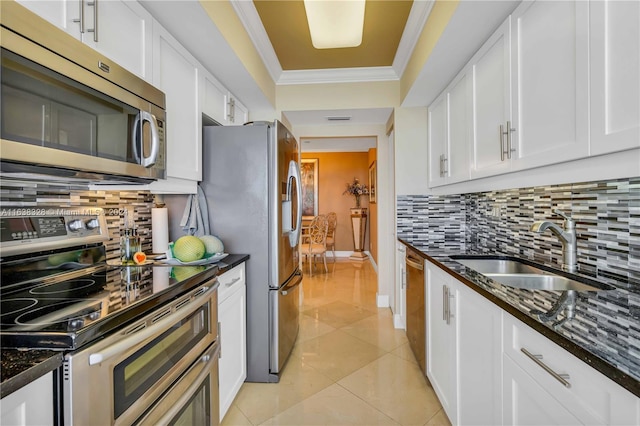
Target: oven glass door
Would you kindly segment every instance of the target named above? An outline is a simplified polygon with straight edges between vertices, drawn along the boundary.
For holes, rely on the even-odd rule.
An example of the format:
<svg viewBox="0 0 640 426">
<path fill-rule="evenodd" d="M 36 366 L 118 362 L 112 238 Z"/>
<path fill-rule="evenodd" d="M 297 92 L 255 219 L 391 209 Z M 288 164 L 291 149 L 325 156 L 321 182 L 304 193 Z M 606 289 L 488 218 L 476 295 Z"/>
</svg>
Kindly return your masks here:
<svg viewBox="0 0 640 426">
<path fill-rule="evenodd" d="M 219 393 L 218 386 L 219 380 L 218 369 L 220 348 L 219 343 L 215 342 L 204 351 L 201 356 L 145 414 L 142 418 L 135 422 L 136 425 L 173 425 L 182 426 L 205 425 L 219 425 Z"/>
<path fill-rule="evenodd" d="M 171 426 L 210 425 L 212 407 L 210 403 L 211 387 L 211 382 L 208 378 L 201 383 L 201 384 L 194 395 L 175 417 L 168 424 Z"/>
<path fill-rule="evenodd" d="M 150 389 L 199 342 L 209 333 L 209 305 L 205 304 L 194 313 L 173 326 L 149 343 L 115 366 L 113 370 L 114 418 L 117 418 Z"/>
</svg>

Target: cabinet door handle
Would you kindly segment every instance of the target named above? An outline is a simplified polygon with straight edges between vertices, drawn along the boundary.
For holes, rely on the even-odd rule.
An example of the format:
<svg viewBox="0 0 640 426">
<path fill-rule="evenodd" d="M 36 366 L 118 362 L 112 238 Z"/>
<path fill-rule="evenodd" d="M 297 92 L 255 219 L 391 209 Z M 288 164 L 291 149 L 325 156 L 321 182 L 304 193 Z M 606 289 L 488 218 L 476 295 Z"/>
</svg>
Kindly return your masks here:
<svg viewBox="0 0 640 426">
<path fill-rule="evenodd" d="M 447 296 L 447 325 L 449 325 L 452 317 L 451 303 L 451 299 L 455 296 L 453 296 L 453 292 L 448 287 Z"/>
<path fill-rule="evenodd" d="M 533 354 L 523 347 L 522 346 L 521 350 L 524 354 L 532 360 L 538 365 L 550 374 L 557 380 L 567 388 L 571 388 L 571 383 L 569 382 L 570 376 L 567 374 L 561 374 L 557 373 L 549 367 L 542 361 L 543 357 L 542 355 Z"/>
<path fill-rule="evenodd" d="M 85 28 L 84 9 L 84 0 L 79 0 L 79 18 L 77 19 L 73 19 L 72 22 L 77 23 L 79 23 L 80 28 L 80 32 L 83 33 L 85 32 Z"/>
<path fill-rule="evenodd" d="M 443 285 L 443 302 L 442 300 L 443 306 L 443 321 L 447 321 L 447 310 L 448 290 L 446 286 L 446 285 Z"/>
<path fill-rule="evenodd" d="M 92 32 L 93 34 L 93 38 L 94 42 L 98 43 L 98 0 L 88 1 L 87 4 L 89 6 L 93 6 L 94 8 L 94 14 L 93 12 L 94 20 L 94 28 L 92 29 L 88 29 L 87 32 Z"/>
<path fill-rule="evenodd" d="M 501 161 L 505 161 L 504 138 L 504 127 L 501 123 L 499 126 L 499 139 L 500 149 Z"/>
<path fill-rule="evenodd" d="M 512 158 L 512 153 L 515 152 L 515 148 L 512 147 L 512 139 L 511 135 L 515 130 L 516 129 L 511 127 L 511 122 L 507 120 L 507 129 L 506 133 L 507 139 L 507 158 L 510 159 Z"/>
<path fill-rule="evenodd" d="M 448 172 L 448 159 L 446 155 L 443 155 L 442 162 L 442 176 L 445 177 L 447 176 Z"/>
</svg>

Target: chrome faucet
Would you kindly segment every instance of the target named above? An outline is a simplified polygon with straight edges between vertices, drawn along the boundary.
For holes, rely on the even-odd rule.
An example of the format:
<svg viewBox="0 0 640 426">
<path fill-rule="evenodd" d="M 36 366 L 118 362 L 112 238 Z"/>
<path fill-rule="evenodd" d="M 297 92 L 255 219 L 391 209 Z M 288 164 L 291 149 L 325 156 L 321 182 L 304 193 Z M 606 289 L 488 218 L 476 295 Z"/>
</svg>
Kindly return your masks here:
<svg viewBox="0 0 640 426">
<path fill-rule="evenodd" d="M 572 320 L 575 316 L 575 308 L 577 296 L 576 290 L 567 290 L 562 292 L 558 300 L 554 304 L 549 311 L 545 312 L 535 309 L 530 312 L 533 315 L 543 322 L 554 320 L 552 327 L 555 328 L 560 326 L 566 322 Z M 564 318 L 558 320 L 557 317 L 562 311 L 564 314 Z"/>
<path fill-rule="evenodd" d="M 577 246 L 575 228 L 575 221 L 558 209 L 554 209 L 553 212 L 558 215 L 564 218 L 564 222 L 562 228 L 552 222 L 546 221 L 537 221 L 532 224 L 530 230 L 534 232 L 541 233 L 548 229 L 559 239 L 562 245 L 563 262 L 562 269 L 571 272 L 575 272 L 577 268 Z"/>
</svg>

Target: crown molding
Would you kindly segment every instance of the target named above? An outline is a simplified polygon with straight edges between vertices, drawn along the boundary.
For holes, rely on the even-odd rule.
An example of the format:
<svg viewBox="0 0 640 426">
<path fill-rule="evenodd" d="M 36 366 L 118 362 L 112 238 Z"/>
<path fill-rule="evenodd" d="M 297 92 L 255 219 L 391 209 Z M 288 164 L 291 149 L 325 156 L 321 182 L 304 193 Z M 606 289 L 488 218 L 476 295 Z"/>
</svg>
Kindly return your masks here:
<svg viewBox="0 0 640 426">
<path fill-rule="evenodd" d="M 265 65 L 274 82 L 278 81 L 283 71 L 279 61 L 253 2 L 249 0 L 231 0 L 230 2 L 253 43 Z"/>
<path fill-rule="evenodd" d="M 393 62 L 392 66 L 398 76 L 402 76 L 425 26 L 427 20 L 435 3 L 435 0 L 418 0 L 414 1 Z"/>
<path fill-rule="evenodd" d="M 306 70 L 282 71 L 280 78 L 276 81 L 276 85 L 318 84 L 325 83 L 373 82 L 378 81 L 390 81 L 399 80 L 399 76 L 392 67 L 362 67 L 360 68 L 319 69 Z"/>
</svg>

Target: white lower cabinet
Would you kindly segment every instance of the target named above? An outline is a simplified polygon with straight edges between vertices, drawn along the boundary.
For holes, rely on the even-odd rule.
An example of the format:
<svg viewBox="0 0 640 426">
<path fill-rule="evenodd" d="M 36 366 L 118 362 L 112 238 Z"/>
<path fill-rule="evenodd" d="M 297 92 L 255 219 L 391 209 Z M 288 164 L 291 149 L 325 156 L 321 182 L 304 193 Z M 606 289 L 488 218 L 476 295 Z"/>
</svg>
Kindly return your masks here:
<svg viewBox="0 0 640 426">
<path fill-rule="evenodd" d="M 504 384 L 503 395 L 504 411 L 503 424 L 542 424 L 551 425 L 584 424 L 627 425 L 640 424 L 639 411 L 639 399 L 629 392 L 525 324 L 504 312 L 503 336 L 504 340 Z"/>
<path fill-rule="evenodd" d="M 244 263 L 217 277 L 220 283 L 219 292 L 218 318 L 219 324 L 219 336 L 221 347 L 219 363 L 219 384 L 220 420 L 221 422 L 246 378 L 247 372 L 246 341 L 246 285 L 245 264 Z"/>
<path fill-rule="evenodd" d="M 452 424 L 513 425 L 569 425 L 578 424 L 601 425 L 640 425 L 640 399 L 540 333 L 522 322 L 430 262 L 426 262 L 427 350 L 427 375 L 448 417 Z"/>
<path fill-rule="evenodd" d="M 451 285 L 451 279 L 436 267 L 426 263 L 425 267 L 427 320 L 427 363 L 426 371 L 432 386 L 452 424 L 457 424 L 456 354 L 456 303 L 455 290 Z"/>
<path fill-rule="evenodd" d="M 580 424 L 579 420 L 564 407 L 548 392 L 521 368 L 508 356 L 503 355 L 503 388 L 504 394 L 503 398 L 504 410 L 503 424 L 508 425 L 576 425 Z"/>
<path fill-rule="evenodd" d="M 27 385 L 5 397 L 0 400 L 0 425 L 6 425 L 18 426 L 29 425 L 49 425 L 54 423 L 54 414 L 53 373 L 47 373 L 47 374 L 35 380 Z"/>
<path fill-rule="evenodd" d="M 463 284 L 452 279 L 457 289 L 457 341 L 456 346 L 458 351 L 457 378 L 458 393 L 457 398 L 457 423 L 463 425 L 481 424 L 490 425 L 500 424 L 501 414 L 501 397 L 502 310 Z"/>
<path fill-rule="evenodd" d="M 435 266 L 427 263 L 426 267 L 427 293 L 427 375 L 446 413 L 453 424 L 499 424 L 501 416 L 501 317 L 501 309 L 491 303 Z"/>
</svg>

